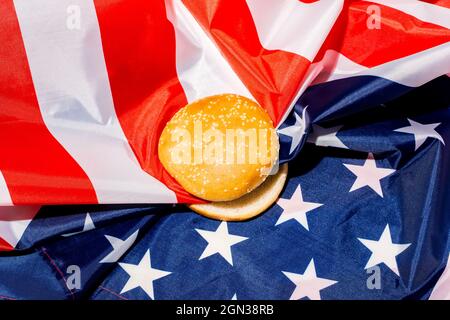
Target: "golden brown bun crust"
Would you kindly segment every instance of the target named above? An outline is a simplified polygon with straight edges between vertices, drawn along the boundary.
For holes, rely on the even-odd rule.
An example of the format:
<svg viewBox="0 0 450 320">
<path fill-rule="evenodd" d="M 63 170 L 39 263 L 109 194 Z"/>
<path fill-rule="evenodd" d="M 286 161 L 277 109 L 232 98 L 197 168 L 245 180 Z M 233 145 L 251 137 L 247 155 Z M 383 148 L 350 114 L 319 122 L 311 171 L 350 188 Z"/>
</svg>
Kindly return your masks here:
<svg viewBox="0 0 450 320">
<path fill-rule="evenodd" d="M 256 216 L 263 212 L 268 208 L 276 201 L 284 186 L 287 177 L 288 167 L 286 163 L 279 168 L 277 174 L 269 176 L 258 188 L 236 200 L 221 202 L 216 202 L 205 204 L 195 204 L 189 205 L 189 208 L 198 213 L 209 218 L 226 221 L 240 221 L 247 220 Z"/>
<path fill-rule="evenodd" d="M 271 120 L 266 111 L 255 102 L 242 96 L 231 94 L 223 94 L 209 97 L 196 101 L 179 110 L 167 124 L 162 133 L 159 141 L 158 150 L 159 159 L 164 167 L 186 191 L 200 198 L 211 201 L 227 201 L 236 199 L 248 193 L 260 185 L 266 179 L 267 174 L 276 162 L 278 157 L 279 143 Z M 228 140 L 226 135 L 230 132 L 244 137 L 240 144 L 238 138 Z M 236 141 L 232 153 L 227 148 L 229 141 Z M 248 137 L 254 133 L 257 140 L 252 140 Z M 245 156 L 244 161 L 238 161 L 239 156 Z M 267 136 L 259 137 L 262 132 L 266 132 Z M 213 148 L 218 146 L 223 146 L 222 150 Z"/>
</svg>

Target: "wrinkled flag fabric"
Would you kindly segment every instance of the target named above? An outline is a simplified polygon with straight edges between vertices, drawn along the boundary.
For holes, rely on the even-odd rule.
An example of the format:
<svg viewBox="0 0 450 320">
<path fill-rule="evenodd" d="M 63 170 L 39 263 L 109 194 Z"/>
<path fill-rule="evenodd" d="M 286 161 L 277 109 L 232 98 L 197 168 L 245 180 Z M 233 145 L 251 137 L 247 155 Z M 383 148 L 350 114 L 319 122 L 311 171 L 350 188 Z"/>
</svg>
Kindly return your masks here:
<svg viewBox="0 0 450 320">
<path fill-rule="evenodd" d="M 450 138 L 450 1 L 338 1 L 260 1 L 95 1 L 35 0 L 7 0 L 0 4 L 0 188 L 0 270 L 0 298 L 7 299 L 233 299 L 450 299 L 449 257 L 450 209 L 449 144 Z M 177 203 L 196 202 L 163 170 L 156 155 L 157 140 L 165 123 L 179 108 L 198 98 L 224 92 L 238 93 L 258 101 L 268 112 L 277 127 L 281 143 L 280 162 L 289 162 L 289 179 L 279 201 L 259 217 L 244 223 L 217 222 L 198 216 Z M 87 204 L 67 207 L 61 204 Z"/>
</svg>

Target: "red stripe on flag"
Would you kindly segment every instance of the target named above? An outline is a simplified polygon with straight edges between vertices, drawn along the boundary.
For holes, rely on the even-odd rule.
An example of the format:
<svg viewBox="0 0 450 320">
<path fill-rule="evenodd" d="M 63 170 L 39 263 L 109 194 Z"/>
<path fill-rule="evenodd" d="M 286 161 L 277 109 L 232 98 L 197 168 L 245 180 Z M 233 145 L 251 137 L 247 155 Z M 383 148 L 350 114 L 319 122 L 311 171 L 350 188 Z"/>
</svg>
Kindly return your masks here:
<svg viewBox="0 0 450 320">
<path fill-rule="evenodd" d="M 280 50 L 267 50 L 261 45 L 252 16 L 245 0 L 225 1 L 211 1 L 183 0 L 183 2 L 215 42 L 230 64 L 251 93 L 268 112 L 275 124 L 279 122 L 295 96 L 310 63 L 306 58 L 292 53 Z"/>
<path fill-rule="evenodd" d="M 10 245 L 10 244 L 0 237 L 0 251 L 11 251 L 15 249 Z"/>
<path fill-rule="evenodd" d="M 12 0 L 0 1 L 1 18 L 0 23 L 0 146 L 0 167 L 14 204 L 65 203 L 96 203 L 97 199 L 92 186 L 87 176 L 75 161 L 55 139 L 48 130 L 44 123 L 40 112 L 18 23 Z"/>
<path fill-rule="evenodd" d="M 113 98 L 116 112 L 122 128 L 140 164 L 144 170 L 164 183 L 176 193 L 179 202 L 199 202 L 190 195 L 164 170 L 157 156 L 158 141 L 163 128 L 176 111 L 187 104 L 187 100 L 181 85 L 177 77 L 176 67 L 175 34 L 172 25 L 166 16 L 164 1 L 137 0 L 132 2 L 118 1 L 112 4 L 110 0 L 95 0 L 95 4 L 100 28 L 104 54 Z"/>
<path fill-rule="evenodd" d="M 339 52 L 353 61 L 367 67 L 372 67 L 414 54 L 419 52 L 450 41 L 450 30 L 437 25 L 422 21 L 401 11 L 385 6 L 364 1 L 346 2 L 340 16 L 316 57 L 315 61 L 320 61 L 327 50 L 332 49 Z M 380 29 L 368 28 L 368 22 L 373 21 L 375 11 L 368 10 L 370 6 L 378 7 L 380 11 Z"/>
<path fill-rule="evenodd" d="M 436 5 L 441 6 L 446 8 L 450 8 L 450 0 L 421 0 L 419 1 L 425 2 Z"/>
</svg>

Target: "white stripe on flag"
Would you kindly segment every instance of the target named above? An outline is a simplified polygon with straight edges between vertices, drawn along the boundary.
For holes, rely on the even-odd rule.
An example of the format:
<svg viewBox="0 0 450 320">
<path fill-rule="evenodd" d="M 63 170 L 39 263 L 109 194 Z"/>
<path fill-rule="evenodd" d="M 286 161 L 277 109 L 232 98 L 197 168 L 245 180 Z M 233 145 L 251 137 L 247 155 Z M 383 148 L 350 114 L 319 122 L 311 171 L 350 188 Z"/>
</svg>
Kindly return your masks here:
<svg viewBox="0 0 450 320">
<path fill-rule="evenodd" d="M 99 27 L 93 0 L 46 0 L 14 0 L 15 5 L 38 100 L 45 123 L 53 135 L 80 165 L 91 180 L 100 203 L 176 202 L 175 194 L 159 181 L 142 170 L 123 132 L 115 112 L 103 53 Z"/>
<path fill-rule="evenodd" d="M 12 200 L 5 180 L 3 175 L 1 171 L 0 172 L 0 206 L 11 205 L 12 205 Z"/>
<path fill-rule="evenodd" d="M 0 237 L 9 243 L 14 248 L 20 240 L 27 227 L 39 210 L 41 206 L 11 206 L 7 207 L 0 207 Z"/>
<path fill-rule="evenodd" d="M 442 26 L 450 29 L 450 9 L 441 6 L 435 5 L 425 2 L 414 0 L 364 0 L 371 2 L 381 4 L 403 12 L 413 16 L 422 21 Z M 382 16 L 382 10 L 381 13 Z"/>
<path fill-rule="evenodd" d="M 303 3 L 297 0 L 247 0 L 258 34 L 260 41 L 264 48 L 271 50 L 282 50 L 294 53 L 304 57 L 312 61 L 332 28 L 343 7 L 343 0 L 323 0 L 312 3 Z"/>
<path fill-rule="evenodd" d="M 303 3 L 297 0 L 281 0 L 277 1 L 267 0 L 247 0 L 247 4 L 249 8 L 261 43 L 264 48 L 270 50 L 281 50 L 293 53 L 312 61 L 331 30 L 341 11 L 343 6 L 343 0 L 323 0 L 312 3 Z M 309 72 L 303 80 L 300 87 L 290 105 L 287 109 L 279 123 L 278 127 L 283 123 L 295 105 L 296 102 L 313 80 L 315 75 L 314 72 Z M 298 35 L 293 37 L 294 34 Z"/>
<path fill-rule="evenodd" d="M 446 267 L 440 278 L 436 284 L 429 298 L 431 300 L 450 300 L 450 256 L 449 256 Z"/>
<path fill-rule="evenodd" d="M 203 30 L 199 24 L 180 0 L 166 0 L 167 20 L 171 21 L 174 27 L 176 38 L 176 65 L 178 77 L 189 102 L 193 101 L 206 96 L 225 93 L 233 93 L 242 95 L 255 100 L 251 94 L 239 78 L 234 72 L 220 52 Z"/>
<path fill-rule="evenodd" d="M 440 76 L 450 72 L 450 43 L 446 43 L 403 58 L 388 62 L 372 68 L 365 67 L 354 62 L 343 55 L 333 50 L 328 50 L 322 60 L 311 65 L 309 70 L 317 70 L 318 76 L 312 84 L 316 84 L 350 77 L 367 75 L 381 77 L 407 86 L 416 87 L 420 86 Z"/>
</svg>

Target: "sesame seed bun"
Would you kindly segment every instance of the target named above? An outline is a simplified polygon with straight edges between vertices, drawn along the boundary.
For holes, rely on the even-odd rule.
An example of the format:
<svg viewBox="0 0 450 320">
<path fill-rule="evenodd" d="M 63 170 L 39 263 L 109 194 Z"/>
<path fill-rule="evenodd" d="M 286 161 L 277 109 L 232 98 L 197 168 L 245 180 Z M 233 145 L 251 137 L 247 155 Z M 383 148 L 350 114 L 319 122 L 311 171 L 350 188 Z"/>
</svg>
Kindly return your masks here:
<svg viewBox="0 0 450 320">
<path fill-rule="evenodd" d="M 190 209 L 206 217 L 219 220 L 230 221 L 243 221 L 254 217 L 265 211 L 268 208 L 276 201 L 280 194 L 286 181 L 288 169 L 287 164 L 283 164 L 279 169 L 277 173 L 268 177 L 258 188 L 238 199 L 230 201 L 220 202 L 216 202 L 205 204 L 195 204 L 189 205 Z"/>
<path fill-rule="evenodd" d="M 186 191 L 200 198 L 211 201 L 228 201 L 237 199 L 257 188 L 265 180 L 278 159 L 279 142 L 272 121 L 266 111 L 254 101 L 242 96 L 231 94 L 224 94 L 207 97 L 191 103 L 178 111 L 166 125 L 160 137 L 158 148 L 159 159 L 164 167 Z"/>
</svg>

